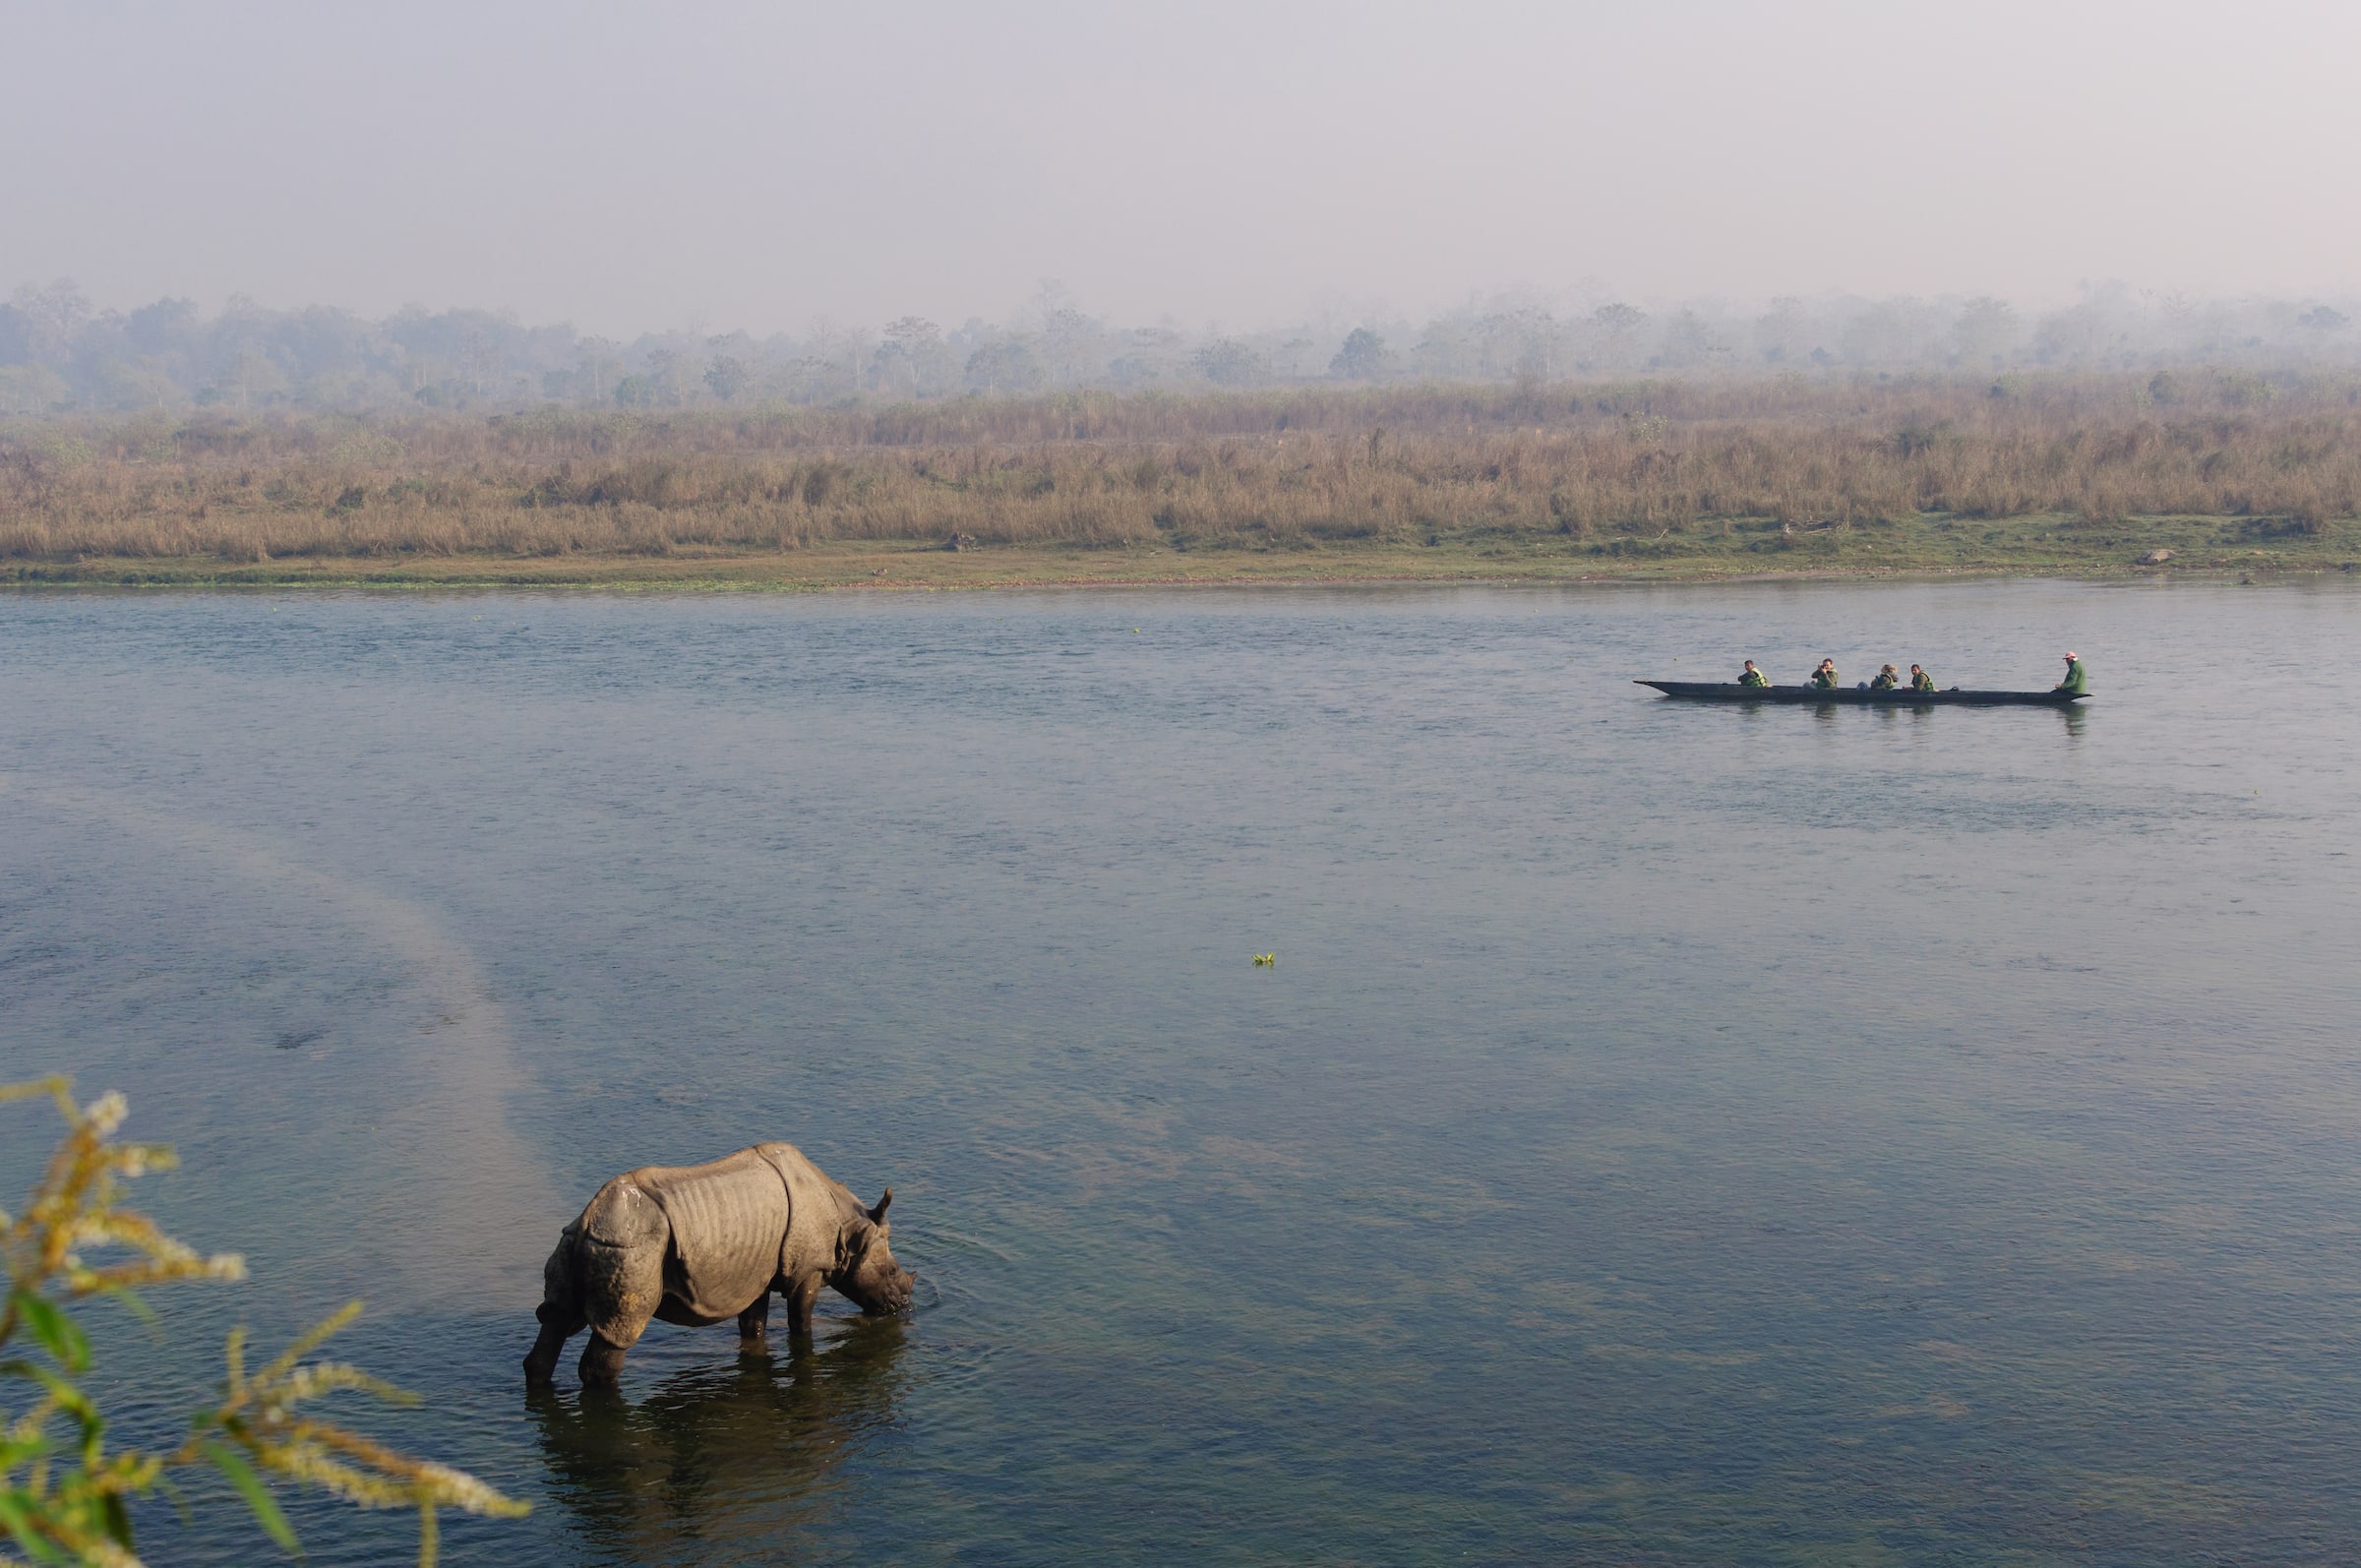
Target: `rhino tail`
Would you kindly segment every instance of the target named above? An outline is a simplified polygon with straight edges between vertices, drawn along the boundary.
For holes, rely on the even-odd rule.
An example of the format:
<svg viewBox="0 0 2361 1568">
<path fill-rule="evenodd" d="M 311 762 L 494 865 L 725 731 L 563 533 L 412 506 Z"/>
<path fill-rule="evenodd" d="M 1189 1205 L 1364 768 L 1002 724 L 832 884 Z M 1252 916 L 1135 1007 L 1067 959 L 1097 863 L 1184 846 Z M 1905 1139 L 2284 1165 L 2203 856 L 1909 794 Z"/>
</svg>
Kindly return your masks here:
<svg viewBox="0 0 2361 1568">
<path fill-rule="evenodd" d="M 600 1339 L 622 1351 L 635 1345 L 661 1301 L 669 1227 L 661 1208 L 627 1176 L 608 1182 L 583 1212 L 575 1240 L 571 1270 L 580 1317 Z"/>
</svg>

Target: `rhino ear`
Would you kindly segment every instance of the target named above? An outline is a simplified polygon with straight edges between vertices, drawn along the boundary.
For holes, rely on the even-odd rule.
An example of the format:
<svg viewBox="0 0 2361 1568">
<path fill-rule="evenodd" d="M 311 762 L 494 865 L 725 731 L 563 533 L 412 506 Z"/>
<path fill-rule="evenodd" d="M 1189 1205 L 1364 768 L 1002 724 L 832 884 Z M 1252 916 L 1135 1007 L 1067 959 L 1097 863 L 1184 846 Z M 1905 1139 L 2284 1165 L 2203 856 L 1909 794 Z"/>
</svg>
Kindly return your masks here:
<svg viewBox="0 0 2361 1568">
<path fill-rule="evenodd" d="M 873 1223 L 882 1225 L 892 1197 L 891 1187 L 886 1187 L 877 1204 L 866 1212 Z"/>
</svg>

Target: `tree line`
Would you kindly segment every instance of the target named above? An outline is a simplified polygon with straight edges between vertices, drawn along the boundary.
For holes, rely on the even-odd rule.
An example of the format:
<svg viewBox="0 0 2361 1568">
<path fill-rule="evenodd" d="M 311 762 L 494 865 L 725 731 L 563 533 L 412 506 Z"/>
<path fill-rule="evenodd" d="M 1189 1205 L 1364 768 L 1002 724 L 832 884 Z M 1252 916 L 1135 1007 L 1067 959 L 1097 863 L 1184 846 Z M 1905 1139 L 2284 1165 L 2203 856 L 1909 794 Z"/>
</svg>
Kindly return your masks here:
<svg viewBox="0 0 2361 1568">
<path fill-rule="evenodd" d="M 1782 298 L 1754 311 L 1706 303 L 1648 308 L 1622 300 L 1487 300 L 1420 321 L 1373 311 L 1249 332 L 1121 325 L 1088 313 L 1053 283 L 1003 323 L 972 319 L 954 328 L 910 315 L 873 327 L 819 325 L 801 334 L 651 332 L 624 341 L 487 310 L 408 308 L 378 320 L 324 305 L 274 311 L 240 297 L 210 317 L 189 300 L 166 298 L 127 311 L 97 309 L 69 278 L 20 287 L 0 310 L 0 415 L 194 407 L 235 412 L 409 408 L 491 411 L 550 405 L 648 410 L 709 406 L 876 404 L 1094 390 L 1136 392 L 1418 383 L 1548 385 L 1570 380 L 1674 375 L 1694 379 L 2157 369 L 2204 364 L 2262 369 L 2361 366 L 2361 332 L 2338 304 L 2316 300 L 2203 301 L 2100 287 L 2065 309 L 2028 314 L 2000 299 Z"/>
</svg>

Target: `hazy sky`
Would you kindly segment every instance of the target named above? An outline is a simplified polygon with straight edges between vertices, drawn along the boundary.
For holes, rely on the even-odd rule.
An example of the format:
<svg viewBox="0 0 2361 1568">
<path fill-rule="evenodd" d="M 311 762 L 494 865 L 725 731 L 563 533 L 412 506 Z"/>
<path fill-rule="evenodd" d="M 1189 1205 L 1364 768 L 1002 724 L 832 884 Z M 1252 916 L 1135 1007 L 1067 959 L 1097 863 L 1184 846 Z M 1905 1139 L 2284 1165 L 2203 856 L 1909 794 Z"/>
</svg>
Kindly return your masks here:
<svg viewBox="0 0 2361 1568">
<path fill-rule="evenodd" d="M 1610 4 L 958 3 L 504 2 L 0 3 L 0 287 L 68 273 L 108 306 L 184 293 L 211 310 L 236 290 L 272 305 L 489 304 L 604 332 L 683 325 L 791 331 L 903 315 L 1003 317 L 1051 276 L 1088 310 L 1120 319 L 1242 329 L 1378 302 L 1415 313 L 1505 287 L 1567 296 L 1589 281 L 1624 298 L 1990 291 L 2046 304 L 2090 278 L 2202 295 L 2351 293 L 2361 267 L 2361 5 L 2281 0 L 1619 0 Z"/>
</svg>

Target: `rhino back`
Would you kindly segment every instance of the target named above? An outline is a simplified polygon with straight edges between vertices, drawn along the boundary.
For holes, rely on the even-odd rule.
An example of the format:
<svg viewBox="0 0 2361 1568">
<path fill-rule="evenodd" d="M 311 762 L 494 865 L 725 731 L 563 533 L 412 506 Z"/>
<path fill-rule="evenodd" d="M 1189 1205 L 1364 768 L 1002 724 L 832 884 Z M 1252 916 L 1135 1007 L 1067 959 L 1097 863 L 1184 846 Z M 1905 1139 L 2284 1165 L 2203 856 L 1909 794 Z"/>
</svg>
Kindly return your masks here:
<svg viewBox="0 0 2361 1568">
<path fill-rule="evenodd" d="M 763 1295 L 776 1275 L 790 1213 L 789 1195 L 777 1169 L 749 1149 L 697 1168 L 647 1168 L 633 1175 L 662 1209 L 672 1236 L 665 1269 L 665 1292 L 695 1316 L 712 1320 L 733 1316 Z"/>
</svg>

